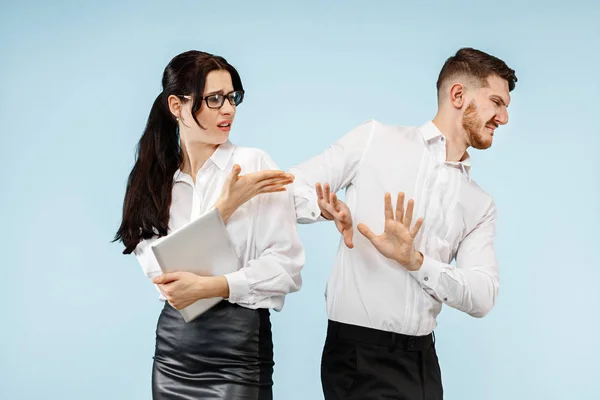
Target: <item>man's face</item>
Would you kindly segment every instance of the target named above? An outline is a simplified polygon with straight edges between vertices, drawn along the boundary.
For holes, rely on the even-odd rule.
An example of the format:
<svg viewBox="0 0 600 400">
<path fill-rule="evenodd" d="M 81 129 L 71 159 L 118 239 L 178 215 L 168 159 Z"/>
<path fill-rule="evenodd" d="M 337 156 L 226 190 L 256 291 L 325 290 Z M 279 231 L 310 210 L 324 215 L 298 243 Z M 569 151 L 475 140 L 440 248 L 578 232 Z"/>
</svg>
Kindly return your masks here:
<svg viewBox="0 0 600 400">
<path fill-rule="evenodd" d="M 464 111 L 462 117 L 462 125 L 467 134 L 468 141 L 470 146 L 477 149 L 487 149 L 492 145 L 493 137 L 495 130 L 498 126 L 508 123 L 508 115 L 507 108 L 510 102 L 510 95 L 507 81 L 495 75 L 487 77 L 488 87 L 482 87 L 475 90 L 473 96 Z"/>
</svg>

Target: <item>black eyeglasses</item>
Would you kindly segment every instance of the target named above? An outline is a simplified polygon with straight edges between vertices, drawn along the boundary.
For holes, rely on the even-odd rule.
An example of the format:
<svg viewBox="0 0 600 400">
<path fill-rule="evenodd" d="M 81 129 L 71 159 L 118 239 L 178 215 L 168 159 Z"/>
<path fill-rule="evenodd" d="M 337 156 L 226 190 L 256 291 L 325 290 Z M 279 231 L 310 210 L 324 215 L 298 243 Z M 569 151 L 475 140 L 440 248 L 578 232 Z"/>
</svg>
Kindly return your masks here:
<svg viewBox="0 0 600 400">
<path fill-rule="evenodd" d="M 208 96 L 200 98 L 201 101 L 204 100 L 208 108 L 213 109 L 219 109 L 223 106 L 226 98 L 232 106 L 237 106 L 242 103 L 244 96 L 244 90 L 237 90 L 239 91 L 234 91 L 227 94 L 219 94 L 221 93 L 212 94 Z M 183 97 L 187 99 L 191 99 L 191 96 L 184 96 Z"/>
</svg>

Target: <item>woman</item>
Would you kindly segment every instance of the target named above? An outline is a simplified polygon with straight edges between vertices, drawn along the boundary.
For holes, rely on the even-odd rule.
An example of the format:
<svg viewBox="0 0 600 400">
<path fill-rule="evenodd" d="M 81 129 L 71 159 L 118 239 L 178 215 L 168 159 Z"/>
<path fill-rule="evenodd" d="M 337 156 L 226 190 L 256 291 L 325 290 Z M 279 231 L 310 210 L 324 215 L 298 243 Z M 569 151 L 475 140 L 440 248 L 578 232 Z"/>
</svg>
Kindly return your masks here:
<svg viewBox="0 0 600 400">
<path fill-rule="evenodd" d="M 166 302 L 158 321 L 152 381 L 153 399 L 272 399 L 273 355 L 269 309 L 281 310 L 285 294 L 299 290 L 301 283 L 300 271 L 304 262 L 304 253 L 296 231 L 293 197 L 284 187 L 293 181 L 293 176 L 278 170 L 268 155 L 260 150 L 235 146 L 228 139 L 236 111 L 245 96 L 237 70 L 223 58 L 198 51 L 188 51 L 173 58 L 164 71 L 162 82 L 163 90 L 154 103 L 144 132 L 139 142 L 137 159 L 129 177 L 124 203 L 122 223 L 115 237 L 125 245 L 124 254 L 134 252 L 146 275 L 153 280 Z M 214 208 L 222 215 L 229 236 L 242 264 L 239 271 L 224 276 L 202 277 L 188 272 L 162 273 L 149 246 L 152 242 Z M 227 299 L 187 324 L 177 311 L 198 300 L 212 297 L 222 297 Z"/>
</svg>

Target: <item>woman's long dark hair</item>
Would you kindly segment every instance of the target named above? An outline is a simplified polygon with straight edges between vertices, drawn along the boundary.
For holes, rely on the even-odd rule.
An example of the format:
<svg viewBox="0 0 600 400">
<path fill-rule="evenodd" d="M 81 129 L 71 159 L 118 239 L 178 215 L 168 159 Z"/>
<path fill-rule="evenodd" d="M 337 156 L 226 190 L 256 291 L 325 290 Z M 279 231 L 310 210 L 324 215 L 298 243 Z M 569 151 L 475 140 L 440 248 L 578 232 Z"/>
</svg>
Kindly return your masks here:
<svg viewBox="0 0 600 400">
<path fill-rule="evenodd" d="M 179 142 L 178 125 L 176 119 L 169 110 L 168 99 L 170 95 L 175 95 L 185 102 L 184 95 L 193 96 L 192 114 L 197 123 L 196 114 L 202 106 L 202 98 L 208 73 L 215 70 L 225 70 L 230 73 L 234 90 L 243 90 L 241 79 L 236 69 L 221 57 L 198 51 L 189 51 L 178 55 L 171 60 L 164 71 L 162 81 L 163 92 L 154 101 L 146 126 L 137 146 L 136 161 L 128 179 L 123 208 L 122 221 L 113 241 L 122 241 L 125 247 L 124 254 L 130 254 L 142 239 L 167 235 L 173 178 L 182 161 Z"/>
</svg>

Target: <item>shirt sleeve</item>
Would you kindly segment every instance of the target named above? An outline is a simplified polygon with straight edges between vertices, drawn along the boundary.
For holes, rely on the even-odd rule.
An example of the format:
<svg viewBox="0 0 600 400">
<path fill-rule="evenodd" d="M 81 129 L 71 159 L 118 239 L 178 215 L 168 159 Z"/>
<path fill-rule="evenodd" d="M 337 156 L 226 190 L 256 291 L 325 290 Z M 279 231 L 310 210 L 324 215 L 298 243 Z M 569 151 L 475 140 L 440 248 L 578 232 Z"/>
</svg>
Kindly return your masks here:
<svg viewBox="0 0 600 400">
<path fill-rule="evenodd" d="M 456 258 L 456 267 L 443 263 L 425 255 L 422 266 L 418 271 L 411 272 L 412 276 L 417 279 L 423 288 L 437 298 L 450 306 L 475 317 L 482 317 L 488 314 L 494 306 L 499 291 L 499 270 L 494 247 L 496 211 L 493 201 L 486 213 L 479 223 L 464 239 L 459 246 Z"/>
<path fill-rule="evenodd" d="M 150 246 L 160 238 L 154 237 L 150 239 L 145 239 L 141 241 L 134 250 L 134 253 L 145 275 L 150 279 L 152 279 L 158 276 L 162 275 L 162 271 L 154 254 Z M 154 285 L 159 294 L 159 299 L 164 300 L 166 299 L 156 284 Z"/>
<path fill-rule="evenodd" d="M 323 220 L 318 204 L 315 186 L 317 182 L 322 184 L 329 183 L 331 190 L 335 193 L 349 185 L 355 177 L 365 152 L 372 137 L 376 122 L 368 121 L 352 130 L 335 142 L 324 152 L 290 169 L 289 172 L 295 176 L 295 181 L 292 186 L 297 222 L 302 223 L 311 223 Z"/>
<path fill-rule="evenodd" d="M 258 214 L 254 230 L 251 234 L 257 250 L 258 258 L 251 260 L 238 271 L 225 275 L 230 288 L 229 301 L 243 305 L 249 308 L 273 308 L 279 312 L 283 305 L 283 298 L 286 294 L 298 291 L 301 287 L 302 281 L 300 272 L 304 265 L 305 260 L 304 251 L 297 232 L 296 219 L 292 194 L 289 189 L 284 192 L 259 195 Z M 267 155 L 263 155 L 262 169 L 279 169 Z"/>
</svg>

